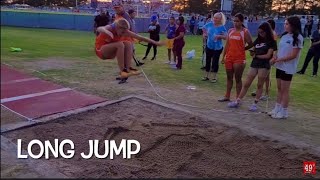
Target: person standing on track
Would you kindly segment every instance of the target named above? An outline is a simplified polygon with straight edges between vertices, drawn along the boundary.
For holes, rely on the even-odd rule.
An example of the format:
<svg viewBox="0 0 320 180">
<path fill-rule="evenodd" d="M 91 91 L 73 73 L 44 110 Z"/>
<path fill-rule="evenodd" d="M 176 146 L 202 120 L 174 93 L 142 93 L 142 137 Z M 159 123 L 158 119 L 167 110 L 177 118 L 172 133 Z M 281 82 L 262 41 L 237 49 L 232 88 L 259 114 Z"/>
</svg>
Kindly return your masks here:
<svg viewBox="0 0 320 180">
<path fill-rule="evenodd" d="M 100 14 L 96 16 L 95 15 L 94 22 L 94 32 L 96 35 L 97 37 L 99 34 L 99 32 L 97 32 L 97 28 L 99 27 L 108 25 L 110 21 L 110 17 L 109 13 L 106 13 L 102 8 L 100 11 Z"/>
<path fill-rule="evenodd" d="M 301 34 L 301 24 L 299 18 L 296 16 L 290 16 L 285 22 L 284 29 L 285 27 L 285 32 L 282 36 L 279 43 L 277 56 L 273 57 L 271 61 L 276 68 L 277 90 L 278 88 L 276 105 L 272 111 L 268 113 L 272 118 L 279 119 L 283 119 L 288 117 L 289 93 L 291 83 L 293 76 L 296 72 L 298 63 L 303 45 L 303 37 Z"/>
<path fill-rule="evenodd" d="M 151 23 L 148 28 L 148 31 L 150 35 L 150 39 L 152 39 L 156 41 L 159 41 L 160 39 L 160 26 L 158 22 L 158 17 L 155 15 L 154 14 L 151 18 Z M 151 43 L 149 43 L 146 51 L 145 55 L 142 60 L 145 60 L 147 57 L 151 49 L 151 47 L 153 47 L 154 55 L 152 59 L 150 60 L 155 60 L 157 55 L 157 46 Z"/>
<path fill-rule="evenodd" d="M 240 106 L 242 100 L 246 94 L 254 79 L 258 76 L 257 93 L 256 98 L 253 103 L 249 108 L 250 111 L 257 111 L 258 107 L 258 103 L 263 92 L 263 85 L 269 73 L 271 67 L 270 62 L 273 56 L 273 52 L 277 49 L 277 44 L 273 36 L 272 30 L 269 23 L 265 22 L 260 25 L 258 29 L 258 37 L 254 42 L 254 46 L 252 52 L 251 50 L 251 55 L 253 58 L 250 69 L 247 76 L 246 80 L 241 90 L 239 97 L 235 101 L 228 103 L 228 107 L 232 108 L 236 108 Z"/>
<path fill-rule="evenodd" d="M 313 57 L 313 72 L 312 77 L 316 77 L 317 76 L 319 59 L 320 59 L 320 24 L 318 24 L 318 26 L 317 30 L 314 31 L 311 37 L 311 46 L 308 51 L 307 55 L 305 59 L 304 64 L 301 70 L 296 73 L 300 74 L 304 74 L 307 68 L 309 63 L 312 59 Z"/>
<path fill-rule="evenodd" d="M 213 19 L 214 20 L 206 24 L 203 28 L 207 35 L 206 50 L 206 72 L 204 78 L 201 80 L 206 81 L 208 81 L 210 72 L 211 71 L 213 72 L 213 76 L 212 83 L 216 83 L 217 81 L 217 75 L 219 67 L 219 62 L 220 56 L 223 50 L 223 44 L 222 40 L 227 38 L 226 37 L 226 31 L 227 31 L 224 25 L 225 25 L 226 19 L 224 14 L 220 12 L 214 14 Z"/>
<path fill-rule="evenodd" d="M 265 101 L 269 99 L 270 83 L 270 71 L 269 74 L 266 78 L 265 83 L 265 95 L 261 96 L 260 100 L 261 100 Z M 275 21 L 271 19 L 267 21 L 270 25 L 272 29 L 273 33 L 273 37 L 276 42 L 277 40 L 277 34 L 275 30 Z M 275 57 L 277 53 L 277 51 L 275 48 L 273 52 L 274 54 Z M 256 92 L 253 92 L 251 95 L 255 97 L 256 96 Z"/>
<path fill-rule="evenodd" d="M 174 41 L 174 47 L 173 49 L 175 53 L 175 55 L 177 59 L 177 63 L 175 69 L 180 70 L 182 69 L 182 54 L 183 48 L 185 44 L 184 38 L 186 31 L 186 29 L 184 23 L 184 18 L 181 16 L 180 16 L 177 21 L 178 27 L 176 30 Z"/>
<path fill-rule="evenodd" d="M 130 19 L 132 23 L 132 28 L 131 26 L 132 32 L 137 33 L 136 28 L 136 24 L 134 18 L 135 20 L 136 15 L 136 11 L 134 9 L 130 9 L 128 12 Z M 133 47 L 132 45 L 133 49 L 133 59 L 135 60 L 136 66 L 141 66 L 145 64 L 136 59 L 135 54 L 135 47 L 134 43 L 132 43 Z"/>
<path fill-rule="evenodd" d="M 227 76 L 227 88 L 225 96 L 217 101 L 222 102 L 230 101 L 230 97 L 233 84 L 233 78 L 236 82 L 236 99 L 238 98 L 241 91 L 242 85 L 242 77 L 246 62 L 246 55 L 245 51 L 253 47 L 252 37 L 248 29 L 245 28 L 243 24 L 244 20 L 244 16 L 239 13 L 234 16 L 233 22 L 234 24 L 234 28 L 232 28 L 228 31 L 228 35 L 221 63 L 225 65 Z"/>
<path fill-rule="evenodd" d="M 176 58 L 174 54 L 175 52 L 173 50 L 173 45 L 174 41 L 175 33 L 177 27 L 175 23 L 175 18 L 172 16 L 171 18 L 170 16 L 169 23 L 166 28 L 167 40 L 168 57 L 168 61 L 167 63 L 172 65 L 176 64 Z M 173 53 L 173 61 L 171 61 L 171 56 Z"/>
</svg>

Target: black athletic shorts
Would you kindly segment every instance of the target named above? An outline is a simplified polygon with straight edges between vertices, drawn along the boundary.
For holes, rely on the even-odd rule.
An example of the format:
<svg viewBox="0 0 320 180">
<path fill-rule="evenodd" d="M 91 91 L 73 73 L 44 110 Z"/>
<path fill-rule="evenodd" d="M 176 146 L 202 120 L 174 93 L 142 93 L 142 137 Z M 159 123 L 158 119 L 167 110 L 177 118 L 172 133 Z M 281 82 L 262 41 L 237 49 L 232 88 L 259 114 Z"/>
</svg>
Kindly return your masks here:
<svg viewBox="0 0 320 180">
<path fill-rule="evenodd" d="M 276 69 L 276 78 L 279 79 L 283 80 L 284 81 L 292 81 L 293 75 L 291 74 L 286 74 L 286 72 L 278 69 Z"/>
</svg>

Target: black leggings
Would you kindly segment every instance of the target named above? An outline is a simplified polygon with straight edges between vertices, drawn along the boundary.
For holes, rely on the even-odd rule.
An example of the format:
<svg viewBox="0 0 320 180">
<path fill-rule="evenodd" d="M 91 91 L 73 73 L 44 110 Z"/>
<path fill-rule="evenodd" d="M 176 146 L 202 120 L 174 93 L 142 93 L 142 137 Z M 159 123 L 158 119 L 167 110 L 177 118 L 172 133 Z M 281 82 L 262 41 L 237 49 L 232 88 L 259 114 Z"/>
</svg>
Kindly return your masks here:
<svg viewBox="0 0 320 180">
<path fill-rule="evenodd" d="M 308 53 L 307 54 L 305 59 L 304 64 L 301 70 L 302 73 L 306 73 L 305 72 L 307 68 L 309 63 L 312 59 L 313 57 L 313 75 L 317 75 L 318 69 L 318 65 L 320 57 L 320 53 L 313 49 L 309 49 Z"/>
<path fill-rule="evenodd" d="M 148 46 L 146 52 L 145 57 L 147 57 L 151 49 L 152 46 L 154 51 L 154 56 L 152 57 L 156 57 L 157 53 L 157 46 L 151 43 L 148 43 Z"/>
<path fill-rule="evenodd" d="M 217 73 L 219 69 L 219 62 L 220 56 L 223 50 L 223 48 L 219 50 L 215 50 L 209 49 L 207 46 L 206 51 L 206 72 L 210 72 L 211 66 L 212 63 L 212 69 L 214 73 Z"/>
</svg>

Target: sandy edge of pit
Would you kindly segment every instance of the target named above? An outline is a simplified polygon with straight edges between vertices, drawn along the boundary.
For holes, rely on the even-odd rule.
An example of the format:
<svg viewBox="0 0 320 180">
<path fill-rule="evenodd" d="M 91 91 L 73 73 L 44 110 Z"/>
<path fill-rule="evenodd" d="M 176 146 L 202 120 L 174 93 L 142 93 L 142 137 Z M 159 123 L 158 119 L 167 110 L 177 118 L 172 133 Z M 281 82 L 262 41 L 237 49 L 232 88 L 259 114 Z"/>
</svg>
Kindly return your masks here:
<svg viewBox="0 0 320 180">
<path fill-rule="evenodd" d="M 308 144 L 300 140 L 298 140 L 293 136 L 289 134 L 285 133 L 273 134 L 265 132 L 265 131 L 250 127 L 243 126 L 239 126 L 234 122 L 230 121 L 226 121 L 208 116 L 182 108 L 183 107 L 173 104 L 169 104 L 157 101 L 146 97 L 140 96 L 131 95 L 127 96 L 121 98 L 117 100 L 107 101 L 100 103 L 73 110 L 67 111 L 68 112 L 59 113 L 36 119 L 33 122 L 27 121 L 19 123 L 5 125 L 1 127 L 1 134 L 6 132 L 12 131 L 36 125 L 48 123 L 53 120 L 75 114 L 77 114 L 109 105 L 119 103 L 126 100 L 135 98 L 144 101 L 151 103 L 167 108 L 179 111 L 203 118 L 204 120 L 212 122 L 212 121 L 218 124 L 229 127 L 234 127 L 242 131 L 249 136 L 253 136 L 257 137 L 262 140 L 278 141 L 284 144 L 291 145 L 297 148 L 305 149 L 311 154 L 318 156 L 320 153 L 320 148 L 314 145 Z M 3 136 L 1 135 L 1 139 Z"/>
<path fill-rule="evenodd" d="M 68 178 L 68 177 L 61 173 L 55 168 L 51 166 L 44 161 L 42 160 L 38 160 L 30 158 L 26 158 L 28 159 L 20 159 L 18 160 L 25 164 L 32 170 L 36 171 L 36 172 L 44 177 L 51 178 Z M 1 135 L 1 150 L 3 150 L 15 156 L 17 155 L 17 145 L 5 137 Z M 26 150 L 22 149 L 22 154 L 27 154 Z"/>
</svg>

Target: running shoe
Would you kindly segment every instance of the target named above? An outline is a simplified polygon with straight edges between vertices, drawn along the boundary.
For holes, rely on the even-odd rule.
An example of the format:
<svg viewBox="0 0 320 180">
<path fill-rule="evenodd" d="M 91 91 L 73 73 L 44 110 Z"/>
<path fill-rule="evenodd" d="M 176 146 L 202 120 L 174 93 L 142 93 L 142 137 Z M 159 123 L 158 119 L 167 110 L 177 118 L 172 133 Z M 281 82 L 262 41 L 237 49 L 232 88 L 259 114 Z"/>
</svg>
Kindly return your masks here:
<svg viewBox="0 0 320 180">
<path fill-rule="evenodd" d="M 217 81 L 217 79 L 213 79 L 212 78 L 211 83 L 216 83 Z"/>
<path fill-rule="evenodd" d="M 285 119 L 286 117 L 282 110 L 280 111 L 278 111 L 275 115 L 274 113 L 271 117 L 275 119 Z"/>
<path fill-rule="evenodd" d="M 202 81 L 208 81 L 210 79 L 208 77 L 204 77 L 203 76 Z"/>
<path fill-rule="evenodd" d="M 230 101 L 230 99 L 225 97 L 222 98 L 217 101 L 222 102 L 226 102 Z"/>
<path fill-rule="evenodd" d="M 275 115 L 277 112 L 275 107 L 272 111 L 268 112 L 268 115 L 271 116 Z"/>
<path fill-rule="evenodd" d="M 298 71 L 297 74 L 299 74 L 303 75 L 305 73 L 301 71 Z"/>
<path fill-rule="evenodd" d="M 129 73 L 133 75 L 137 75 L 141 74 L 141 72 L 134 68 L 130 67 L 129 70 L 130 70 Z"/>
<path fill-rule="evenodd" d="M 231 101 L 233 102 L 228 103 L 228 107 L 231 108 L 238 108 L 240 105 L 240 103 L 236 101 Z"/>
<path fill-rule="evenodd" d="M 260 100 L 265 101 L 267 101 L 269 99 L 268 95 L 264 95 L 266 96 L 262 96 L 261 95 Z"/>
<path fill-rule="evenodd" d="M 258 108 L 257 104 L 254 103 L 249 107 L 249 111 L 255 112 L 259 109 Z"/>
<path fill-rule="evenodd" d="M 131 77 L 131 74 L 124 70 L 120 72 L 120 77 L 121 79 L 128 78 L 130 75 Z"/>
</svg>

